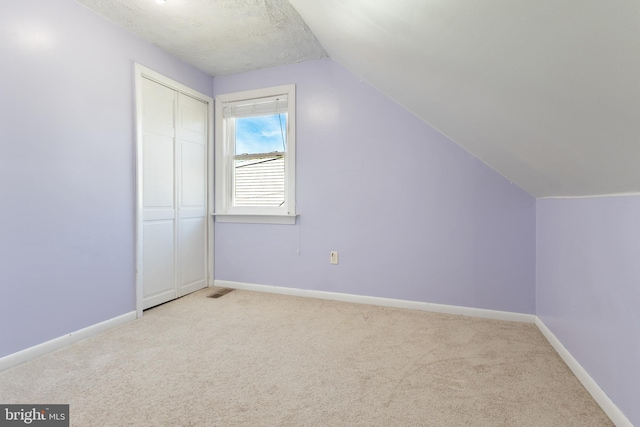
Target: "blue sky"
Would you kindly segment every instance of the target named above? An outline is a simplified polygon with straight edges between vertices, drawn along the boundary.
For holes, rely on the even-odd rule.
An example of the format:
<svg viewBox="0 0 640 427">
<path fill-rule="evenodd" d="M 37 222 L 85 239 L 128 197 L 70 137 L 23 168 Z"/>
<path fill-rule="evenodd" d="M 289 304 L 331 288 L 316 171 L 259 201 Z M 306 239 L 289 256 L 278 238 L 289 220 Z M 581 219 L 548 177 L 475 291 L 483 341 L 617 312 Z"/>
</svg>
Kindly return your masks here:
<svg viewBox="0 0 640 427">
<path fill-rule="evenodd" d="M 278 113 L 273 115 L 256 116 L 243 118 L 236 118 L 236 154 L 251 154 L 278 151 L 284 151 L 283 142 L 283 137 L 286 144 L 286 114 L 281 114 L 282 132 Z"/>
</svg>

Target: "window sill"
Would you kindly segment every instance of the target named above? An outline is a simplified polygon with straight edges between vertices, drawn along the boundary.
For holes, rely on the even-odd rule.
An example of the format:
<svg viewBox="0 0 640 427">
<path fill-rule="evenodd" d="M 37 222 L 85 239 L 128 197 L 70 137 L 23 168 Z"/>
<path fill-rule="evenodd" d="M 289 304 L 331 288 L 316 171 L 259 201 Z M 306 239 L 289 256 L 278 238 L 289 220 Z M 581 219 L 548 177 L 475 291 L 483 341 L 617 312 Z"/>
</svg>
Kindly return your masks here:
<svg viewBox="0 0 640 427">
<path fill-rule="evenodd" d="M 213 213 L 216 222 L 227 223 L 245 223 L 268 224 L 277 224 L 292 225 L 296 223 L 296 217 L 299 215 L 284 215 L 262 214 L 235 214 Z"/>
</svg>

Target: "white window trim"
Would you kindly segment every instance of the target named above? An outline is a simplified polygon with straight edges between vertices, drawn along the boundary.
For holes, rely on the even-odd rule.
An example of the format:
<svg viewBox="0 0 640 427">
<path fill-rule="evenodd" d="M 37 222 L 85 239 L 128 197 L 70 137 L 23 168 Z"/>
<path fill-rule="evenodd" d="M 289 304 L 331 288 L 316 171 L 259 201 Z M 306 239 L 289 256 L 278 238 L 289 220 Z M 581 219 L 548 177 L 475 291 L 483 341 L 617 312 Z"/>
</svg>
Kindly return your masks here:
<svg viewBox="0 0 640 427">
<path fill-rule="evenodd" d="M 295 85 L 285 85 L 280 86 L 234 93 L 217 95 L 215 99 L 215 200 L 215 217 L 217 222 L 257 223 L 280 224 L 295 224 L 296 217 L 295 188 L 295 161 L 296 157 L 295 130 Z M 285 158 L 285 203 L 282 208 L 266 207 L 246 207 L 240 208 L 232 206 L 233 194 L 232 184 L 233 180 L 233 149 L 225 139 L 224 134 L 223 103 L 228 102 L 234 102 L 244 100 L 269 97 L 287 94 L 288 109 L 287 114 L 287 150 Z"/>
</svg>

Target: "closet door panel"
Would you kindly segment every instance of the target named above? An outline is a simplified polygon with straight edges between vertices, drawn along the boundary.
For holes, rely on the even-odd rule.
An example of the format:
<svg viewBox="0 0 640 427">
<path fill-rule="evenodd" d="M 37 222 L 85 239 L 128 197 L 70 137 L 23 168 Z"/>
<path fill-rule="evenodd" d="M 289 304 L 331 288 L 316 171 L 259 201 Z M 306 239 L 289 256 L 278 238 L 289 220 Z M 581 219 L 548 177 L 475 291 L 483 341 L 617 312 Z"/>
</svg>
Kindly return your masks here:
<svg viewBox="0 0 640 427">
<path fill-rule="evenodd" d="M 179 93 L 178 104 L 178 124 L 177 133 L 178 137 L 180 165 L 179 206 L 179 225 L 180 241 L 178 254 L 180 269 L 178 294 L 182 295 L 206 287 L 207 233 L 207 123 L 207 104 Z"/>
<path fill-rule="evenodd" d="M 144 309 L 157 305 L 205 287 L 207 283 L 207 238 L 208 232 L 207 211 L 208 171 L 207 138 L 208 109 L 207 104 L 143 77 L 142 139 L 142 220 L 143 264 L 142 273 Z"/>
<path fill-rule="evenodd" d="M 177 244 L 176 239 L 177 225 L 175 172 L 176 167 L 175 122 L 177 97 L 175 91 L 147 79 L 143 79 L 143 119 L 142 171 L 143 247 L 143 309 L 166 302 L 177 297 L 176 284 L 176 273 L 177 263 L 176 254 Z"/>
</svg>

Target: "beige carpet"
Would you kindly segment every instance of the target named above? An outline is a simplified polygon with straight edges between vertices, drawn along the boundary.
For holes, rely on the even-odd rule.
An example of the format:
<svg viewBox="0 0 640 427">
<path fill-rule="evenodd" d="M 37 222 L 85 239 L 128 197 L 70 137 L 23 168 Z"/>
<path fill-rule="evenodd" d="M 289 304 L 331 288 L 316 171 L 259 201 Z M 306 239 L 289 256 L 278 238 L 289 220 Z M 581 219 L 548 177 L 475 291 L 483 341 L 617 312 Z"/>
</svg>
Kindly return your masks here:
<svg viewBox="0 0 640 427">
<path fill-rule="evenodd" d="M 612 424 L 533 325 L 241 291 L 236 290 L 218 299 L 206 298 L 216 290 L 210 288 L 145 312 L 143 318 L 40 358 L 0 373 L 0 403 L 69 403 L 73 426 L 517 426 L 603 426 Z"/>
</svg>

